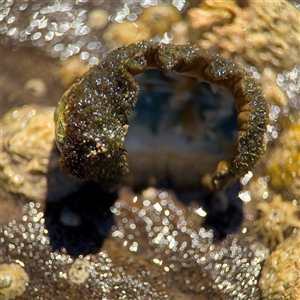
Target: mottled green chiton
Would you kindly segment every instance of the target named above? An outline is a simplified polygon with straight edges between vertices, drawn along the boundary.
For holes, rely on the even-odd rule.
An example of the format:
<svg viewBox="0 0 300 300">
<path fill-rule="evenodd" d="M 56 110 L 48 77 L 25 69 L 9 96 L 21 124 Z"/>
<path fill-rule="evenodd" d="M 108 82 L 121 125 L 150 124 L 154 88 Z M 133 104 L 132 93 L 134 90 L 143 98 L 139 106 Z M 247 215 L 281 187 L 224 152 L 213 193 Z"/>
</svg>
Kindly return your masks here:
<svg viewBox="0 0 300 300">
<path fill-rule="evenodd" d="M 215 54 L 205 51 L 194 45 L 182 45 L 162 44 L 154 42 L 143 41 L 113 50 L 99 64 L 94 66 L 66 91 L 59 103 L 55 112 L 56 132 L 56 141 L 61 154 L 60 162 L 62 167 L 66 169 L 71 177 L 78 179 L 87 179 L 99 182 L 105 187 L 113 186 L 120 181 L 122 176 L 129 171 L 126 161 L 126 151 L 123 146 L 126 134 L 129 128 L 128 118 L 136 104 L 139 91 L 139 84 L 134 80 L 134 76 L 148 69 L 158 69 L 165 72 L 173 72 L 181 75 L 190 76 L 220 87 L 233 97 L 238 115 L 238 139 L 237 152 L 232 154 L 234 158 L 230 161 L 221 163 L 212 177 L 212 186 L 217 190 L 224 188 L 234 179 L 245 175 L 254 165 L 263 154 L 265 146 L 264 135 L 267 124 L 268 106 L 258 85 L 250 74 L 236 64 Z"/>
</svg>

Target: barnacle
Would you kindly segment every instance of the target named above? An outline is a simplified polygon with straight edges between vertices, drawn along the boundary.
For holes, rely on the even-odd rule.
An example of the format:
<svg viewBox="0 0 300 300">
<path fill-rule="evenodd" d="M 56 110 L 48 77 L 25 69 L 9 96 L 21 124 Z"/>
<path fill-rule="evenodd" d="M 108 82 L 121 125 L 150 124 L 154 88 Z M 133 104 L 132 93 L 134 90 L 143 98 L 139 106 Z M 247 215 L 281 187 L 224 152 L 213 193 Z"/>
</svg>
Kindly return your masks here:
<svg viewBox="0 0 300 300">
<path fill-rule="evenodd" d="M 0 299 L 3 300 L 15 299 L 15 297 L 22 295 L 26 289 L 26 286 L 29 281 L 29 278 L 27 274 L 23 268 L 18 264 L 14 263 L 9 263 L 11 264 L 1 264 L 0 267 Z"/>
<path fill-rule="evenodd" d="M 254 165 L 264 152 L 264 134 L 267 123 L 267 105 L 259 87 L 249 73 L 239 67 L 234 63 L 192 45 L 175 46 L 144 41 L 111 51 L 101 63 L 93 67 L 65 92 L 57 107 L 55 114 L 57 146 L 61 152 L 60 165 L 67 170 L 69 175 L 77 179 L 88 179 L 100 182 L 105 187 L 109 187 L 119 182 L 121 177 L 129 171 L 126 161 L 126 152 L 123 146 L 128 128 L 128 118 L 136 103 L 139 92 L 139 87 L 132 76 L 154 68 L 167 72 L 172 72 L 197 78 L 218 86 L 233 96 L 238 114 L 238 142 L 237 153 L 233 161 L 222 164 L 225 168 L 218 169 L 213 176 L 212 181 L 215 189 L 221 189 L 228 185 L 234 178 L 243 176 Z"/>
<path fill-rule="evenodd" d="M 163 33 L 166 32 L 171 29 L 171 27 L 174 23 L 179 22 L 182 18 L 182 16 L 178 10 L 174 6 L 162 4 L 158 4 L 160 5 L 153 6 L 146 9 L 145 9 L 140 18 L 142 22 L 146 22 L 144 23 L 151 27 L 151 36 L 154 36 L 159 33 Z"/>
<path fill-rule="evenodd" d="M 70 85 L 83 75 L 87 70 L 87 67 L 85 63 L 81 61 L 78 57 L 74 57 L 62 62 L 62 63 L 59 71 L 62 85 L 66 87 L 70 86 Z"/>
<path fill-rule="evenodd" d="M 284 201 L 280 195 L 275 195 L 271 202 L 266 202 L 268 201 L 258 203 L 257 208 L 261 213 L 261 217 L 256 221 L 256 225 L 255 227 L 258 233 L 262 235 L 265 243 L 270 246 L 271 249 L 274 249 L 276 245 L 284 240 L 284 232 L 290 227 L 296 228 L 300 228 L 300 221 L 297 217 L 297 212 L 299 211 L 299 207 L 292 202 Z"/>
</svg>

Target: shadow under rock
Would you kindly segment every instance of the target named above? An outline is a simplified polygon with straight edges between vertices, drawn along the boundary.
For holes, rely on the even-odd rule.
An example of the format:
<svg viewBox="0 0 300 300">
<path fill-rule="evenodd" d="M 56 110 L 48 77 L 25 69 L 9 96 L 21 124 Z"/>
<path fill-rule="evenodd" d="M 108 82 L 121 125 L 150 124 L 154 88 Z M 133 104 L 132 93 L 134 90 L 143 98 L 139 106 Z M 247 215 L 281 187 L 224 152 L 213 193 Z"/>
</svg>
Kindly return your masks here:
<svg viewBox="0 0 300 300">
<path fill-rule="evenodd" d="M 204 202 L 203 209 L 208 213 L 202 226 L 208 229 L 213 229 L 214 235 L 215 240 L 219 240 L 226 237 L 228 234 L 232 234 L 237 232 L 241 225 L 243 221 L 243 203 L 238 197 L 238 193 L 240 189 L 240 184 L 237 182 L 230 186 L 224 191 L 211 194 L 209 199 Z"/>
<path fill-rule="evenodd" d="M 215 240 L 220 240 L 224 238 L 229 234 L 236 233 L 240 227 L 243 221 L 243 202 L 237 197 L 240 190 L 240 184 L 236 182 L 223 191 L 213 193 L 205 189 L 199 190 L 192 193 L 176 194 L 180 201 L 188 205 L 194 202 L 194 206 L 202 208 L 207 214 L 202 225 L 204 228 L 213 230 Z"/>
<path fill-rule="evenodd" d="M 80 255 L 85 255 L 91 253 L 95 253 L 99 251 L 105 238 L 107 237 L 113 223 L 113 219 L 110 208 L 117 197 L 116 193 L 105 193 L 100 186 L 93 182 L 86 182 L 80 190 L 66 197 L 61 201 L 54 203 L 47 202 L 45 210 L 45 220 L 50 239 L 50 243 L 53 247 L 53 251 L 65 248 L 68 254 L 76 257 Z"/>
</svg>

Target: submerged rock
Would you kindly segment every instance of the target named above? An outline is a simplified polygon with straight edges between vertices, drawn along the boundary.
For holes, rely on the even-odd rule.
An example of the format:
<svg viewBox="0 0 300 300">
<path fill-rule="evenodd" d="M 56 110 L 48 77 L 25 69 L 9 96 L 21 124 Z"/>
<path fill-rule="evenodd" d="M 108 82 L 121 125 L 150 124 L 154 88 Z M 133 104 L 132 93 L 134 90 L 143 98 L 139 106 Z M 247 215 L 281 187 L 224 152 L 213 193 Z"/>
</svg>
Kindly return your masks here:
<svg viewBox="0 0 300 300">
<path fill-rule="evenodd" d="M 107 299 L 178 299 L 210 299 L 214 297 L 221 299 L 260 299 L 260 292 L 258 286 L 258 277 L 260 273 L 262 257 L 261 253 L 251 250 L 250 243 L 246 237 L 230 236 L 219 242 L 215 242 L 212 231 L 204 229 L 201 225 L 202 219 L 197 212 L 189 210 L 186 206 L 179 202 L 173 194 L 165 190 L 157 190 L 153 188 L 144 191 L 139 195 L 128 190 L 121 192 L 119 199 L 111 209 L 116 222 L 109 238 L 101 239 L 107 218 L 107 213 L 102 209 L 109 199 L 107 194 L 100 194 L 93 190 L 93 197 L 101 197 L 102 202 L 87 198 L 85 192 L 79 205 L 74 193 L 63 205 L 56 203 L 44 208 L 41 204 L 31 202 L 23 206 L 20 219 L 13 219 L 3 225 L 0 234 L 3 249 L 0 258 L 3 263 L 23 262 L 25 271 L 31 279 L 21 299 L 34 299 L 39 297 L 46 299 L 56 298 Z M 70 206 L 76 208 L 81 216 L 85 225 L 71 226 L 65 225 L 54 215 L 59 215 L 59 208 Z M 78 248 L 80 255 L 71 256 L 65 248 L 73 249 Z M 55 240 L 59 240 L 60 247 L 54 246 Z"/>
<path fill-rule="evenodd" d="M 132 252 L 155 265 L 173 280 L 178 288 L 194 298 L 209 299 L 213 297 L 220 299 L 260 299 L 260 293 L 257 285 L 261 266 L 262 256 L 252 251 L 251 245 L 245 236 L 229 235 L 223 241 L 215 242 L 213 231 L 202 227 L 203 218 L 199 214 L 199 210 L 190 210 L 177 200 L 175 196 L 168 191 L 152 189 L 144 191 L 141 195 L 123 191 L 112 209 L 117 224 L 113 227 L 112 236 L 122 248 L 127 248 Z"/>
<path fill-rule="evenodd" d="M 143 265 L 132 257 L 130 252 L 125 250 L 121 252 L 113 240 L 106 240 L 102 246 L 102 250 L 89 255 L 81 255 L 79 259 L 84 261 L 84 269 L 78 271 L 78 261 L 67 253 L 66 249 L 54 250 L 49 237 L 49 233 L 55 225 L 54 221 L 46 227 L 47 218 L 44 214 L 44 210 L 39 203 L 31 202 L 23 206 L 23 215 L 20 220 L 11 220 L 8 224 L 4 224 L 0 232 L 2 246 L 1 261 L 7 264 L 19 261 L 23 264 L 26 272 L 30 278 L 30 282 L 21 299 L 26 300 L 39 298 L 48 299 L 56 298 L 64 299 L 68 298 L 75 299 L 79 297 L 86 300 L 103 298 L 114 299 L 121 297 L 127 297 L 127 299 L 136 299 L 136 295 L 140 299 L 165 299 L 165 294 L 160 286 L 156 286 L 156 280 L 160 274 L 147 263 Z M 72 245 L 90 249 L 88 243 L 79 239 L 83 235 L 77 234 L 72 236 Z M 68 227 L 60 225 L 60 238 L 68 240 Z M 84 279 L 86 284 L 78 284 Z M 87 236 L 92 233 L 87 231 L 85 235 Z M 95 243 L 97 235 L 93 235 Z"/>
</svg>

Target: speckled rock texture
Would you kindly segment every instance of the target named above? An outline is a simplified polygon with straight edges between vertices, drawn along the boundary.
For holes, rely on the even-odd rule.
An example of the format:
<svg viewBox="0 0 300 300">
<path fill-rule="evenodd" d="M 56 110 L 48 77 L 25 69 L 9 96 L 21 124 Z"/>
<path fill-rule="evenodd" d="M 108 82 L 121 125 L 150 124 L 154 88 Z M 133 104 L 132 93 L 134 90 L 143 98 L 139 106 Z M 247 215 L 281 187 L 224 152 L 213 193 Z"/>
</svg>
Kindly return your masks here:
<svg viewBox="0 0 300 300">
<path fill-rule="evenodd" d="M 258 278 L 261 267 L 261 254 L 252 250 L 246 236 L 242 238 L 235 235 L 229 236 L 220 242 L 214 242 L 212 230 L 207 230 L 201 226 L 203 219 L 196 213 L 188 210 L 172 193 L 153 188 L 143 191 L 140 196 L 127 189 L 121 191 L 119 199 L 109 208 L 113 199 L 106 194 L 101 193 L 95 185 L 88 188 L 91 194 L 83 192 L 80 199 L 72 196 L 62 204 L 51 204 L 44 208 L 41 204 L 31 202 L 23 206 L 20 216 L 3 225 L 0 235 L 3 249 L 0 260 L 9 263 L 17 261 L 23 264 L 30 281 L 21 299 L 34 299 L 39 297 L 44 299 L 74 297 L 85 299 L 194 299 L 199 296 L 203 299 L 209 299 L 213 296 L 222 299 L 260 299 L 260 292 L 258 286 Z M 64 212 L 70 210 L 84 221 L 76 226 L 69 223 Z M 104 239 L 105 228 L 109 228 L 111 216 L 115 221 L 108 239 Z M 96 200 L 98 196 L 106 200 L 106 208 Z M 44 286 L 47 281 L 47 290 Z"/>
<path fill-rule="evenodd" d="M 148 71 L 136 77 L 144 103 L 132 115 L 132 122 L 126 139 L 128 152 L 133 154 L 130 164 L 131 176 L 131 187 L 145 175 L 150 175 L 146 183 L 160 188 L 121 190 L 118 195 L 104 193 L 99 186 L 86 182 L 80 190 L 57 202 L 32 202 L 27 195 L 19 197 L 0 185 L 0 265 L 15 264 L 27 274 L 24 293 L 15 300 L 50 299 L 256 299 L 298 299 L 299 261 L 298 227 L 299 221 L 298 162 L 295 150 L 299 144 L 297 137 L 300 104 L 299 29 L 299 1 L 198 1 L 164 1 L 164 4 L 144 1 L 68 1 L 29 1 L 3 0 L 0 9 L 1 73 L 1 116 L 13 109 L 26 105 L 55 106 L 67 87 L 76 78 L 64 72 L 74 58 L 80 77 L 84 68 L 99 63 L 113 47 L 126 45 L 146 37 L 160 43 L 180 45 L 192 42 L 201 47 L 232 60 L 253 75 L 261 84 L 262 92 L 269 104 L 269 117 L 271 122 L 267 127 L 268 146 L 265 154 L 257 165 L 240 180 L 241 186 L 234 185 L 224 192 L 213 194 L 206 190 L 193 189 L 185 183 L 202 176 L 213 171 L 218 161 L 230 158 L 236 147 L 237 125 L 231 121 L 237 118 L 229 108 L 233 103 L 219 92 L 190 78 L 173 75 L 181 80 L 172 81 L 170 74 Z M 167 119 L 149 117 L 156 104 L 151 106 L 155 97 L 164 104 L 158 109 Z M 193 164 L 193 156 L 182 145 L 194 146 L 195 136 L 199 137 L 194 152 L 203 157 Z M 182 195 L 164 174 L 172 174 L 186 189 Z M 13 278 L 1 273 L 0 297 Z M 13 158 L 9 158 L 2 169 L 16 167 Z M 168 154 L 169 148 L 182 150 L 180 157 Z M 187 166 L 175 173 L 168 165 Z M 150 143 L 136 143 L 151 135 Z M 170 137 L 170 133 L 181 137 L 180 142 Z M 41 140 L 38 150 L 49 146 Z M 59 194 L 66 190 L 62 179 Z M 165 150 L 165 160 L 161 160 L 161 148 Z M 20 151 L 26 153 L 34 150 L 25 148 Z M 162 174 L 158 181 L 151 178 Z M 161 135 L 156 139 L 157 127 Z M 40 189 L 41 194 L 45 196 L 45 189 Z"/>
</svg>

